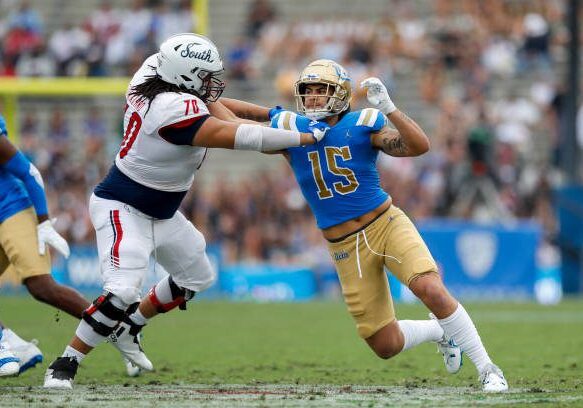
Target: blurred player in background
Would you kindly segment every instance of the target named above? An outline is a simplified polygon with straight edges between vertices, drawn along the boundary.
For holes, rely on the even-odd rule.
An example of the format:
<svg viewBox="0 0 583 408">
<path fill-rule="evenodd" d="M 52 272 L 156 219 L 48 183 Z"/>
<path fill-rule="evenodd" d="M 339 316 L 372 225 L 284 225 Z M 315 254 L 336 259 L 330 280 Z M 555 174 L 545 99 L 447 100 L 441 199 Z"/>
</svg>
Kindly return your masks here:
<svg viewBox="0 0 583 408">
<path fill-rule="evenodd" d="M 25 156 L 14 147 L 7 137 L 6 122 L 0 114 L 0 276 L 10 267 L 35 299 L 53 306 L 79 319 L 83 310 L 88 306 L 89 302 L 73 289 L 56 283 L 50 273 L 50 255 L 46 248 L 47 244 L 59 251 L 63 256 L 68 257 L 69 249 L 67 242 L 56 232 L 49 218 L 42 177 L 34 165 L 27 160 Z M 0 375 L 3 374 L 2 364 L 10 357 L 2 357 L 2 353 L 12 353 L 18 360 L 19 366 L 17 372 L 22 372 L 42 361 L 42 353 L 34 343 L 25 341 L 0 322 Z"/>
<path fill-rule="evenodd" d="M 283 152 L 289 162 L 304 195 L 328 244 L 330 254 L 334 262 L 348 309 L 356 322 L 359 334 L 379 357 L 386 359 L 424 342 L 436 341 L 449 373 L 456 373 L 461 367 L 461 351 L 465 352 L 476 366 L 484 391 L 493 392 L 505 391 L 508 387 L 502 372 L 490 359 L 471 319 L 461 304 L 449 294 L 440 277 L 436 263 L 414 225 L 403 211 L 394 205 L 391 198 L 380 186 L 379 175 L 375 164 L 379 152 L 398 157 L 418 156 L 429 150 L 429 140 L 417 123 L 395 107 L 381 81 L 370 77 L 360 85 L 366 89 L 369 102 L 378 109 L 350 110 L 351 82 L 343 67 L 331 60 L 316 60 L 304 68 L 294 88 L 298 114 L 278 108 L 272 110 L 236 100 L 221 99 L 222 104 L 238 116 L 262 120 L 271 119 L 272 127 L 300 131 L 305 130 L 319 121 L 331 127 L 325 140 L 314 145 L 289 148 Z M 430 321 L 396 320 L 384 267 L 388 269 L 431 310 Z M 387 117 L 395 128 L 388 126 Z"/>
<path fill-rule="evenodd" d="M 106 178 L 94 189 L 89 208 L 92 222 L 95 229 L 105 292 L 86 310 L 73 338 L 62 355 L 50 365 L 43 385 L 48 388 L 71 388 L 79 364 L 92 349 L 108 337 L 128 359 L 143 369 L 152 370 L 153 366 L 141 349 L 138 335 L 150 317 L 185 305 L 197 293 L 211 286 L 216 277 L 205 251 L 206 244 L 203 236 L 177 209 L 191 186 L 196 172 L 202 164 L 208 148 L 221 148 L 262 151 L 275 151 L 294 146 L 313 144 L 324 136 L 324 131 L 306 128 L 304 132 L 274 129 L 255 123 L 233 123 L 220 120 L 210 115 L 206 104 L 219 99 L 225 84 L 219 79 L 224 69 L 218 50 L 208 38 L 194 34 L 180 34 L 169 38 L 160 47 L 160 51 L 147 59 L 129 83 L 124 121 L 125 135 L 114 164 Z M 140 293 L 151 255 L 170 274 L 157 284 L 140 303 Z"/>
</svg>

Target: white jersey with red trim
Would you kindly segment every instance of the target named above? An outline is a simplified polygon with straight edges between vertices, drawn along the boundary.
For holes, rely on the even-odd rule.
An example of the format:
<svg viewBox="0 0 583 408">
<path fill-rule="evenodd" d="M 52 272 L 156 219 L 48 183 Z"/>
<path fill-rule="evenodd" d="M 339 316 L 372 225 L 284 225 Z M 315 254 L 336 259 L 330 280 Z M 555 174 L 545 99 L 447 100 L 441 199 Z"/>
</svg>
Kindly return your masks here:
<svg viewBox="0 0 583 408">
<path fill-rule="evenodd" d="M 162 136 L 180 132 L 180 130 L 187 131 L 198 121 L 209 116 L 209 110 L 202 100 L 191 94 L 170 92 L 158 94 L 148 107 L 148 101 L 129 95 L 132 87 L 145 81 L 148 76 L 155 75 L 156 53 L 147 59 L 133 77 L 126 93 L 127 104 L 124 119 L 124 137 L 115 161 L 116 166 L 121 172 L 134 181 L 147 187 L 162 191 L 175 192 L 188 190 L 193 183 L 194 175 L 202 163 L 206 155 L 206 148 L 178 143 Z"/>
</svg>

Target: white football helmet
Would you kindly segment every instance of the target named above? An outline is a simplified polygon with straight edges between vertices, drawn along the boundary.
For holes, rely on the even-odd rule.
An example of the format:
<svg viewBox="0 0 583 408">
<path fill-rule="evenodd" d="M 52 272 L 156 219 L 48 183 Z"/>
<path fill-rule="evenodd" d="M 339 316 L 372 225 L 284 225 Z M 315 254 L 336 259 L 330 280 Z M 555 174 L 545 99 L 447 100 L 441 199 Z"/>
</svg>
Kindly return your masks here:
<svg viewBox="0 0 583 408">
<path fill-rule="evenodd" d="M 164 81 L 176 85 L 189 92 L 193 92 L 205 102 L 212 102 L 217 100 L 223 92 L 225 84 L 220 78 L 223 71 L 223 64 L 217 48 L 214 43 L 204 36 L 192 33 L 185 33 L 172 36 L 162 43 L 159 51 L 156 72 Z"/>
<path fill-rule="evenodd" d="M 345 69 L 339 64 L 334 61 L 325 59 L 321 59 L 312 62 L 304 68 L 294 86 L 294 94 L 297 106 L 297 110 L 312 120 L 320 120 L 326 117 L 339 114 L 345 111 L 349 108 L 352 95 L 351 88 L 351 81 Z M 326 106 L 320 109 L 310 109 L 305 106 L 305 98 L 310 95 L 306 95 L 306 87 L 310 84 L 322 84 L 327 86 L 327 93 L 329 96 Z"/>
</svg>

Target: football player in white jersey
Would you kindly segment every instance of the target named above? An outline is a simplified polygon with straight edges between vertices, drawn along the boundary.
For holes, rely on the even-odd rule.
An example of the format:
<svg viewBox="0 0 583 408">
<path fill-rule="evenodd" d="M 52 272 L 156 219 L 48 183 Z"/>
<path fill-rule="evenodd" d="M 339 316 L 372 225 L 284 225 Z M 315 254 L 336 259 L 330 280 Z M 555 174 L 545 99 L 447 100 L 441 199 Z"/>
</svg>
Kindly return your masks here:
<svg viewBox="0 0 583 408">
<path fill-rule="evenodd" d="M 206 244 L 203 235 L 177 210 L 205 157 L 207 148 L 225 148 L 266 152 L 294 146 L 312 144 L 324 138 L 325 127 L 309 129 L 309 133 L 268 128 L 252 121 L 227 122 L 210 115 L 207 104 L 218 99 L 225 86 L 219 78 L 224 68 L 216 46 L 204 36 L 188 33 L 170 37 L 161 45 L 158 53 L 148 58 L 131 80 L 126 96 L 127 102 L 124 119 L 125 134 L 114 164 L 106 177 L 95 189 L 89 204 L 90 215 L 96 234 L 104 291 L 85 312 L 74 336 L 62 355 L 51 364 L 46 372 L 44 387 L 71 389 L 79 363 L 96 346 L 109 337 L 125 357 L 142 369 L 152 370 L 153 366 L 140 347 L 139 333 L 150 317 L 181 307 L 197 293 L 211 286 L 216 277 L 205 251 Z M 140 302 L 140 292 L 151 253 L 170 275 L 154 286 Z"/>
</svg>

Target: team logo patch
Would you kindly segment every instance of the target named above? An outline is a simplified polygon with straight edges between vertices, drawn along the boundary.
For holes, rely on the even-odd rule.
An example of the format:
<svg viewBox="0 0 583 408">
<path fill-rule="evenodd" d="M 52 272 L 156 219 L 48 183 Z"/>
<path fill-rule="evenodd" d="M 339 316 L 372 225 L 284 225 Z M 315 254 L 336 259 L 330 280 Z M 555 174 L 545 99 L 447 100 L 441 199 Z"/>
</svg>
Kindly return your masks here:
<svg viewBox="0 0 583 408">
<path fill-rule="evenodd" d="M 489 232 L 471 231 L 462 233 L 456 239 L 456 251 L 464 272 L 468 276 L 475 279 L 481 279 L 489 273 L 495 261 L 498 250 L 498 243 L 495 234 Z"/>
<path fill-rule="evenodd" d="M 349 257 L 349 255 L 346 251 L 342 250 L 340 251 L 334 252 L 334 257 L 335 261 L 340 261 Z"/>
</svg>

